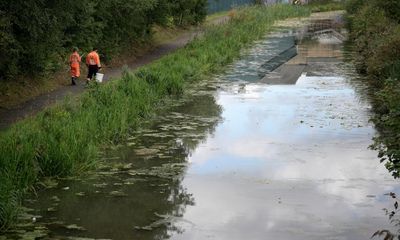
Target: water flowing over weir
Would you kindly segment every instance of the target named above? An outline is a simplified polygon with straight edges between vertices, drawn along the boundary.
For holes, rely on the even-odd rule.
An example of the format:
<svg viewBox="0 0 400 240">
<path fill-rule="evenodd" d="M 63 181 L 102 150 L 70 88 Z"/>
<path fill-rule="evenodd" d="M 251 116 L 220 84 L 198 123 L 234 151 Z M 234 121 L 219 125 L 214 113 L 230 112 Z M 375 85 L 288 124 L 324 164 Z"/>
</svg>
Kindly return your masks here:
<svg viewBox="0 0 400 240">
<path fill-rule="evenodd" d="M 351 64 L 343 61 L 343 43 L 335 34 L 341 33 L 329 24 L 325 28 L 337 31 L 321 32 L 312 24 L 302 29 L 282 29 L 270 34 L 268 38 L 258 42 L 224 73 L 193 88 L 188 95 L 181 99 L 129 139 L 124 146 L 103 153 L 102 158 L 107 162 L 99 172 L 81 180 L 67 180 L 54 184 L 26 202 L 25 225 L 7 236 L 12 239 L 23 235 L 53 239 L 263 239 L 368 239 L 376 230 L 388 228 L 388 220 L 381 208 L 391 208 L 393 202 L 385 193 L 399 191 L 397 184 L 376 158 L 377 153 L 367 149 L 376 130 L 368 121 L 370 106 L 363 87 Z M 292 47 L 297 43 L 295 56 L 277 64 L 273 60 Z"/>
</svg>

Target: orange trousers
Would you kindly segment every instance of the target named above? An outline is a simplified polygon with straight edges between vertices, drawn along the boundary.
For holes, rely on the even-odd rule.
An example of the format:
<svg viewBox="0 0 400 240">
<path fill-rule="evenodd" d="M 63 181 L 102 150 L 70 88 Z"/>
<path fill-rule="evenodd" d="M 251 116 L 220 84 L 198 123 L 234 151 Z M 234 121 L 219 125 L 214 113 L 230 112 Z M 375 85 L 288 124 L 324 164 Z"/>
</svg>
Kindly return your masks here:
<svg viewBox="0 0 400 240">
<path fill-rule="evenodd" d="M 80 77 L 80 68 L 79 64 L 71 64 L 71 77 L 78 77 L 76 78 Z"/>
</svg>

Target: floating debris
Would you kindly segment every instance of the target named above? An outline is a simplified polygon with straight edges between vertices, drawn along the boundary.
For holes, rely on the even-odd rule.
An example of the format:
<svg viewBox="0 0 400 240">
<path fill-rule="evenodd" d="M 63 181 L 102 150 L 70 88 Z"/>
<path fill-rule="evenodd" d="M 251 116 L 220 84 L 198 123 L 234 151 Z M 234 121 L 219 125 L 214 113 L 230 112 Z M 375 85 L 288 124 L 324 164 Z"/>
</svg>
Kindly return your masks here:
<svg viewBox="0 0 400 240">
<path fill-rule="evenodd" d="M 129 141 L 134 140 L 138 137 L 134 136 L 131 136 L 126 139 Z"/>
<path fill-rule="evenodd" d="M 93 184 L 94 187 L 99 188 L 104 188 L 109 184 L 105 183 L 100 183 L 98 184 Z"/>
<path fill-rule="evenodd" d="M 127 194 L 121 191 L 113 191 L 109 193 L 111 196 L 116 197 L 124 197 L 128 196 Z"/>
<path fill-rule="evenodd" d="M 160 150 L 159 149 L 147 148 L 141 148 L 143 149 L 139 149 L 135 150 L 135 153 L 138 155 L 153 155 L 159 153 Z"/>
<path fill-rule="evenodd" d="M 49 199 L 55 202 L 59 202 L 62 201 L 58 198 L 60 197 L 55 196 L 53 196 Z"/>
<path fill-rule="evenodd" d="M 107 171 L 101 171 L 103 172 L 98 172 L 99 175 L 108 176 L 114 175 L 119 173 L 120 172 L 113 171 L 109 171 L 105 172 Z"/>
<path fill-rule="evenodd" d="M 121 158 L 117 156 L 113 156 L 111 157 L 103 157 L 102 160 L 117 160 Z"/>
<path fill-rule="evenodd" d="M 110 239 L 99 239 L 89 238 L 75 237 L 70 237 L 66 238 L 62 237 L 60 239 L 75 240 L 112 240 Z"/>
<path fill-rule="evenodd" d="M 26 229 L 34 227 L 34 222 L 32 221 L 30 222 L 18 223 L 15 225 L 13 226 L 17 229 Z M 0 239 L 1 240 L 1 237 Z"/>
<path fill-rule="evenodd" d="M 122 184 L 127 185 L 133 185 L 136 183 L 129 181 L 124 181 L 124 183 Z"/>
<path fill-rule="evenodd" d="M 163 226 L 167 226 L 170 225 L 173 219 L 173 216 L 168 216 L 164 218 L 163 218 L 152 223 L 148 225 L 143 227 L 135 226 L 134 228 L 138 230 L 152 231 L 153 229 L 158 228 Z"/>
<path fill-rule="evenodd" d="M 18 220 L 21 221 L 37 221 L 35 220 L 43 217 L 39 215 L 33 215 L 26 212 L 21 211 L 19 215 L 18 216 Z"/>
<path fill-rule="evenodd" d="M 133 164 L 131 163 L 127 164 L 126 164 L 121 168 L 124 169 L 131 169 L 133 166 Z"/>
<path fill-rule="evenodd" d="M 25 207 L 23 207 L 23 206 L 18 209 L 22 212 L 31 212 L 36 211 L 34 209 Z"/>
<path fill-rule="evenodd" d="M 85 193 L 83 192 L 79 192 L 74 194 L 77 196 L 85 196 Z"/>
<path fill-rule="evenodd" d="M 62 226 L 65 228 L 69 230 L 85 231 L 86 231 L 86 229 L 82 227 L 75 224 L 71 224 L 71 225 Z"/>
<path fill-rule="evenodd" d="M 132 176 L 149 176 L 154 177 L 165 178 L 169 179 L 174 178 L 180 175 L 185 167 L 187 167 L 187 163 L 168 163 L 162 165 L 158 167 L 153 167 L 149 169 L 144 169 L 132 170 L 128 171 L 128 174 Z"/>
<path fill-rule="evenodd" d="M 33 231 L 25 232 L 18 235 L 18 239 L 25 240 L 30 240 L 41 239 L 47 236 L 48 235 L 48 231 L 40 228 L 38 229 L 34 228 L 36 229 Z"/>
<path fill-rule="evenodd" d="M 160 159 L 165 159 L 170 158 L 172 157 L 167 155 L 161 154 L 157 154 L 157 157 Z"/>
<path fill-rule="evenodd" d="M 58 181 L 54 180 L 56 179 L 48 178 L 44 178 L 46 179 L 42 180 L 40 184 L 44 186 L 45 188 L 49 189 L 54 188 L 58 186 Z"/>
<path fill-rule="evenodd" d="M 52 222 L 44 223 L 44 225 L 49 226 L 49 225 L 52 226 L 62 226 L 66 224 L 62 221 L 54 221 Z"/>
<path fill-rule="evenodd" d="M 265 179 L 261 180 L 258 180 L 257 183 L 262 184 L 270 184 L 270 181 L 269 181 Z"/>
<path fill-rule="evenodd" d="M 149 226 L 140 227 L 138 226 L 133 227 L 138 230 L 142 230 L 151 231 L 153 230 L 153 228 Z"/>
<path fill-rule="evenodd" d="M 53 207 L 49 207 L 48 209 L 47 207 L 47 212 L 56 212 L 56 209 Z"/>
<path fill-rule="evenodd" d="M 181 217 L 177 217 L 172 215 L 166 214 L 168 215 L 157 214 L 159 213 L 154 213 L 156 217 L 162 218 L 146 226 L 140 227 L 141 226 L 137 226 L 133 227 L 137 230 L 140 230 L 151 231 L 154 229 L 164 226 L 169 226 L 174 223 L 179 221 L 188 223 L 192 225 L 194 225 L 193 223 L 183 219 Z"/>
<path fill-rule="evenodd" d="M 142 181 L 146 181 L 145 179 L 129 178 L 128 179 L 124 179 L 123 182 L 124 185 L 132 185 L 136 183 L 134 182 Z"/>
</svg>

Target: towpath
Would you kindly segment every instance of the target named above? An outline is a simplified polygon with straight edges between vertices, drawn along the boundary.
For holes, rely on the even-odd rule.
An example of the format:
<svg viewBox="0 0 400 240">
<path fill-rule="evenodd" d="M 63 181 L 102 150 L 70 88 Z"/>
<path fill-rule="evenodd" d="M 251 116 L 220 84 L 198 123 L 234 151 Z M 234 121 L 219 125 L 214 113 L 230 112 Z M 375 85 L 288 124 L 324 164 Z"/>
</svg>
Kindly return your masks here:
<svg viewBox="0 0 400 240">
<path fill-rule="evenodd" d="M 0 131 L 4 130 L 16 122 L 33 115 L 47 107 L 63 99 L 69 95 L 75 96 L 80 94 L 86 90 L 83 83 L 76 86 L 63 86 L 53 91 L 43 94 L 21 104 L 9 109 L 0 108 Z M 196 36 L 202 33 L 204 31 L 201 27 L 187 32 L 168 42 L 158 46 L 144 55 L 131 61 L 127 65 L 130 70 L 134 70 L 140 67 L 150 63 L 185 46 L 187 44 Z M 105 72 L 105 81 L 121 76 L 124 67 L 120 67 L 116 68 L 108 68 Z M 228 20 L 229 16 L 221 16 L 211 20 L 206 24 L 211 25 L 223 24 Z"/>
</svg>

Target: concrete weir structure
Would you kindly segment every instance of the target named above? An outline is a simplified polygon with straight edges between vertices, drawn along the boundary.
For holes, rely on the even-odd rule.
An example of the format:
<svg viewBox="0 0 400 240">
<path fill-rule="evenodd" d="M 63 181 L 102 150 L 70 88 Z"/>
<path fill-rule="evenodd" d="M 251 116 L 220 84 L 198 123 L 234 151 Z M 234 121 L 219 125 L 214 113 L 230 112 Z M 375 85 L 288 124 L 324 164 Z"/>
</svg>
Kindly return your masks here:
<svg viewBox="0 0 400 240">
<path fill-rule="evenodd" d="M 339 45 L 346 39 L 346 34 L 342 29 L 341 19 L 336 18 L 322 19 L 315 18 L 306 26 L 294 32 L 289 31 L 288 34 L 295 38 L 293 46 L 282 52 L 278 56 L 263 64 L 261 73 L 264 73 L 264 77 L 261 81 L 268 84 L 295 84 L 302 74 L 312 75 L 313 69 L 317 67 L 318 63 L 329 62 L 336 62 L 342 58 Z M 315 41 L 326 44 L 314 44 Z"/>
</svg>

